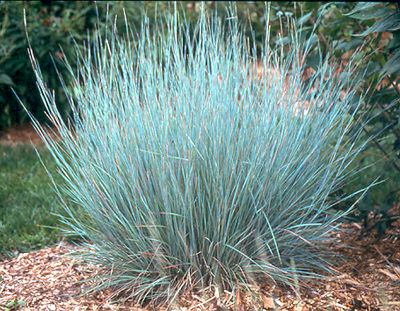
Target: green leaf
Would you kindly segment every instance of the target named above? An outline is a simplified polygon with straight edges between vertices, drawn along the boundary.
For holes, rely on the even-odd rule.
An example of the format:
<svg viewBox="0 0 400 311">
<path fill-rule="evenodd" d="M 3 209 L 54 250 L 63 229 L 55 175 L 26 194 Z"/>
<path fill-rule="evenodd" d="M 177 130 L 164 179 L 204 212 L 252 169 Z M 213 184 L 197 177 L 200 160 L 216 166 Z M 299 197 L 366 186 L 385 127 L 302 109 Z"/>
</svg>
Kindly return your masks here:
<svg viewBox="0 0 400 311">
<path fill-rule="evenodd" d="M 308 66 L 316 70 L 318 67 L 320 63 L 320 56 L 318 54 L 314 53 L 315 54 L 310 54 L 307 58 L 306 63 L 307 61 L 307 66 Z"/>
<path fill-rule="evenodd" d="M 329 8 L 329 9 L 333 7 L 336 7 L 341 5 L 341 3 L 333 2 L 329 2 L 319 6 L 318 11 L 318 16 L 320 16 L 325 14 L 327 9 Z"/>
<path fill-rule="evenodd" d="M 368 191 L 364 197 L 360 200 L 359 205 L 359 210 L 362 212 L 370 212 L 374 210 L 374 207 L 372 203 L 371 191 Z"/>
<path fill-rule="evenodd" d="M 394 54 L 387 62 L 383 67 L 381 71 L 381 74 L 384 76 L 392 74 L 399 71 L 400 69 L 400 49 L 397 49 L 397 50 Z"/>
<path fill-rule="evenodd" d="M 284 45 L 286 45 L 290 43 L 290 38 L 288 37 L 283 37 L 278 39 L 274 42 L 279 46 Z"/>
<path fill-rule="evenodd" d="M 399 47 L 400 47 L 400 31 L 397 31 L 393 32 L 393 37 L 388 46 L 387 45 L 387 49 L 389 52 L 390 53 L 395 49 Z"/>
<path fill-rule="evenodd" d="M 348 51 L 353 49 L 357 47 L 363 43 L 364 41 L 363 39 L 359 38 L 355 38 L 347 42 L 345 41 L 338 44 L 336 49 L 342 50 L 344 51 Z"/>
<path fill-rule="evenodd" d="M 310 12 L 306 14 L 300 18 L 298 19 L 297 24 L 298 26 L 302 26 L 303 25 L 309 20 L 313 13 L 313 11 L 310 11 Z"/>
<path fill-rule="evenodd" d="M 3 73 L 1 73 L 0 76 L 0 84 L 8 85 L 13 86 L 14 84 L 12 80 L 7 74 Z"/>
<path fill-rule="evenodd" d="M 363 32 L 359 34 L 355 34 L 354 36 L 366 36 L 374 32 L 387 32 L 394 31 L 400 29 L 400 14 L 396 13 L 393 14 L 384 20 L 380 20 L 374 23 L 373 25 Z"/>
<path fill-rule="evenodd" d="M 353 10 L 346 14 L 343 15 L 348 16 L 349 16 L 359 12 L 361 11 L 368 10 L 380 4 L 379 2 L 358 2 L 356 6 L 355 6 Z"/>
<path fill-rule="evenodd" d="M 369 62 L 364 72 L 365 77 L 367 78 L 376 73 L 380 71 L 381 69 L 381 65 L 379 63 L 375 62 Z"/>
<path fill-rule="evenodd" d="M 383 7 L 375 10 L 367 11 L 361 11 L 357 13 L 350 15 L 351 18 L 362 20 L 368 20 L 373 19 L 386 18 L 393 14 L 393 10 L 392 10 L 387 7 Z"/>
</svg>

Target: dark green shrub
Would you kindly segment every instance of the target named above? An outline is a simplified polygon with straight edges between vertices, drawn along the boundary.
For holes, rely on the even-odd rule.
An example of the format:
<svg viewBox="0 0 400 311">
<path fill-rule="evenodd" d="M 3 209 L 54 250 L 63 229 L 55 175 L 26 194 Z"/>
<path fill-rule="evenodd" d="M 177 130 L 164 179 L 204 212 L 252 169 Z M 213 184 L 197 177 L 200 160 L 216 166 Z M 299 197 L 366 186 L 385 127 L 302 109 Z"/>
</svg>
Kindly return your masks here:
<svg viewBox="0 0 400 311">
<path fill-rule="evenodd" d="M 29 59 L 27 53 L 28 44 L 26 39 L 24 21 L 24 9 L 26 9 L 27 31 L 32 44 L 36 47 L 37 54 L 43 65 L 43 72 L 50 88 L 54 89 L 58 97 L 64 96 L 57 86 L 58 80 L 56 70 L 52 60 L 59 66 L 61 65 L 60 59 L 66 55 L 73 61 L 73 49 L 72 38 L 82 36 L 89 25 L 90 18 L 93 14 L 93 8 L 83 1 L 72 4 L 67 2 L 58 2 L 50 5 L 46 5 L 39 2 L 28 2 L 18 1 L 12 2 L 0 1 L 0 23 L 1 27 L 0 36 L 1 47 L 0 56 L 0 128 L 4 128 L 13 124 L 27 122 L 27 117 L 25 112 L 18 103 L 10 87 L 11 85 L 20 97 L 39 120 L 45 121 L 44 108 L 40 103 L 40 98 L 35 86 L 35 79 L 29 64 Z M 59 103 L 62 113 L 68 113 L 65 100 L 60 99 Z M 63 66 L 59 68 L 63 73 Z M 60 47 L 64 49 L 63 53 Z"/>
<path fill-rule="evenodd" d="M 383 233 L 393 221 L 399 219 L 400 215 L 391 213 L 393 206 L 399 202 L 400 194 L 400 70 L 400 10 L 398 4 L 392 3 L 358 3 L 347 15 L 360 24 L 369 26 L 355 34 L 353 40 L 362 41 L 363 45 L 359 53 L 368 64 L 367 72 L 364 83 L 364 88 L 370 87 L 367 97 L 369 99 L 363 110 L 369 110 L 373 117 L 370 123 L 364 128 L 365 134 L 376 136 L 360 162 L 363 166 L 366 162 L 376 160 L 375 166 L 366 173 L 371 173 L 373 168 L 376 174 L 387 180 L 380 185 L 360 202 L 358 216 L 364 219 L 366 227 L 376 227 L 379 233 Z M 369 216 L 373 216 L 371 222 Z"/>
<path fill-rule="evenodd" d="M 63 58 L 68 58 L 72 66 L 75 66 L 76 54 L 75 44 L 83 46 L 88 33 L 92 35 L 97 31 L 104 31 L 107 23 L 111 24 L 107 19 L 107 9 L 110 16 L 123 16 L 123 8 L 131 23 L 138 25 L 143 10 L 148 11 L 150 17 L 155 15 L 156 3 L 125 2 L 115 1 L 109 3 L 89 1 L 0 1 L 0 130 L 15 124 L 23 123 L 29 121 L 26 113 L 19 104 L 11 88 L 12 87 L 34 116 L 42 122 L 48 121 L 36 86 L 36 81 L 29 60 L 27 51 L 28 45 L 26 34 L 28 34 L 31 45 L 35 47 L 35 54 L 42 66 L 42 71 L 49 88 L 53 89 L 58 99 L 57 103 L 63 116 L 69 115 L 69 106 L 63 92 L 58 79 L 57 70 L 63 75 L 66 71 L 63 62 Z M 123 18 L 119 18 L 117 26 L 121 31 L 125 29 Z M 167 9 L 167 4 L 159 3 L 158 9 L 163 10 Z M 26 29 L 24 21 L 24 8 L 26 12 Z"/>
</svg>

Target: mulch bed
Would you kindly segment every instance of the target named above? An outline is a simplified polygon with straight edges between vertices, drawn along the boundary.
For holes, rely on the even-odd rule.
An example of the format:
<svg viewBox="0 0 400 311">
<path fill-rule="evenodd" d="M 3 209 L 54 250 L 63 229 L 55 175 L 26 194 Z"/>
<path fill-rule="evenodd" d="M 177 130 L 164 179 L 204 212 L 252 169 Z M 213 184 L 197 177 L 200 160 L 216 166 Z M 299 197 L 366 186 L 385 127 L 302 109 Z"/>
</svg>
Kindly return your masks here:
<svg viewBox="0 0 400 311">
<path fill-rule="evenodd" d="M 26 124 L 22 125 L 18 125 L 4 131 L 0 131 L 0 143 L 4 145 L 8 145 L 13 146 L 21 144 L 26 144 L 31 142 L 35 144 L 40 144 L 41 140 L 33 128 L 31 124 Z"/>
<path fill-rule="evenodd" d="M 243 297 L 233 297 L 228 293 L 221 294 L 205 298 L 195 294 L 180 298 L 181 307 L 173 310 L 235 310 L 234 302 L 241 304 L 236 310 L 400 310 L 400 225 L 398 225 L 383 238 L 378 239 L 372 235 L 365 236 L 358 224 L 344 225 L 345 229 L 336 235 L 336 242 L 332 247 L 340 254 L 349 257 L 337 269 L 339 274 L 320 283 L 308 283 L 309 287 L 302 288 L 298 293 L 291 289 L 287 289 L 267 287 L 262 289 L 262 302 L 256 306 L 252 305 Z M 25 310 L 142 310 L 132 301 L 121 303 L 113 303 L 111 299 L 112 291 L 106 290 L 93 294 L 82 295 L 88 285 L 80 281 L 95 276 L 98 272 L 97 268 L 81 264 L 65 254 L 79 247 L 64 243 L 56 246 L 29 253 L 20 254 L 18 257 L 0 262 L 0 310 L 7 305 L 22 305 Z M 160 310 L 158 307 L 151 310 Z"/>
</svg>

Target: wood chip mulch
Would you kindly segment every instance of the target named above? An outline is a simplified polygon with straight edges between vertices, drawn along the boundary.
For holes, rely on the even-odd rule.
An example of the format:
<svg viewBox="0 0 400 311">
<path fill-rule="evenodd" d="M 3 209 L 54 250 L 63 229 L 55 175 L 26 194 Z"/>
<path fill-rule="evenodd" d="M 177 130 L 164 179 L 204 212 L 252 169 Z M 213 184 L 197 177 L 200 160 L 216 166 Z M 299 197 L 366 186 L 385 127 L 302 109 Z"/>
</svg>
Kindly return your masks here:
<svg viewBox="0 0 400 311">
<path fill-rule="evenodd" d="M 371 236 L 362 235 L 361 225 L 346 225 L 346 230 L 337 234 L 337 241 L 334 246 L 337 252 L 348 257 L 337 269 L 339 274 L 320 283 L 312 284 L 298 291 L 287 289 L 266 287 L 262 291 L 262 298 L 256 306 L 239 297 L 230 297 L 228 293 L 207 298 L 202 298 L 197 295 L 180 299 L 183 307 L 172 308 L 173 310 L 297 310 L 400 310 L 400 224 L 381 239 Z M 0 310 L 105 310 L 142 310 L 134 302 L 116 303 L 110 299 L 112 292 L 107 290 L 93 294 L 83 295 L 84 290 L 88 285 L 80 282 L 97 274 L 98 270 L 94 267 L 83 265 L 65 254 L 79 247 L 63 243 L 57 246 L 29 253 L 24 253 L 15 258 L 0 262 Z M 235 307 L 235 302 L 242 305 Z"/>
<path fill-rule="evenodd" d="M 28 123 L 26 124 L 13 126 L 13 127 L 3 131 L 0 131 L 0 145 L 10 146 L 14 147 L 20 145 L 32 144 L 37 146 L 43 145 L 43 141 L 33 128 L 32 124 Z M 53 138 L 57 137 L 50 132 L 49 132 Z"/>
</svg>

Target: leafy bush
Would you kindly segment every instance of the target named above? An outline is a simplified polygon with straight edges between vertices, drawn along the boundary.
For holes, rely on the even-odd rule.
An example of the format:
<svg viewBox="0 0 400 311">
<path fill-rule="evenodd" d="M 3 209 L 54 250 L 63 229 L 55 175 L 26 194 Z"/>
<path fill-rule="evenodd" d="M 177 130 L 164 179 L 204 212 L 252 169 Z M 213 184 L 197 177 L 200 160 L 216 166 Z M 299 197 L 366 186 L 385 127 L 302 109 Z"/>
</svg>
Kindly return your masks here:
<svg viewBox="0 0 400 311">
<path fill-rule="evenodd" d="M 340 60 L 345 64 L 351 55 L 354 59 L 362 60 L 359 70 L 365 74 L 353 76 L 360 79 L 359 92 L 366 93 L 367 100 L 359 110 L 359 115 L 371 119 L 367 122 L 362 124 L 364 134 L 368 137 L 373 137 L 366 149 L 354 163 L 354 168 L 371 166 L 340 191 L 340 193 L 350 193 L 362 185 L 368 185 L 371 179 L 380 178 L 383 182 L 375 187 L 359 202 L 351 215 L 351 219 L 357 221 L 363 221 L 366 229 L 370 230 L 375 229 L 381 234 L 395 221 L 400 217 L 395 207 L 399 202 L 400 190 L 398 186 L 400 182 L 400 165 L 399 158 L 400 154 L 399 105 L 399 46 L 400 20 L 399 5 L 395 3 L 375 2 L 361 2 L 357 3 L 343 2 L 332 2 L 328 3 L 314 2 L 303 2 L 296 5 L 286 2 L 276 2 L 274 11 L 286 15 L 293 15 L 298 17 L 298 23 L 302 25 L 302 36 L 310 34 L 317 24 L 315 34 L 319 37 L 320 47 L 323 55 L 329 54 Z M 319 64 L 319 52 L 315 50 L 309 54 L 305 61 L 307 65 L 315 69 Z M 291 41 L 287 35 L 276 43 L 284 45 Z M 262 13 L 258 12 L 252 22 L 262 18 Z M 338 208 L 347 208 L 348 204 L 338 205 Z M 277 32 L 278 26 L 274 24 L 272 28 Z"/>
<path fill-rule="evenodd" d="M 37 47 L 37 56 L 43 67 L 43 73 L 50 87 L 54 89 L 59 97 L 63 96 L 62 89 L 54 87 L 58 84 L 57 73 L 53 61 L 57 64 L 61 65 L 61 59 L 65 54 L 72 62 L 74 53 L 73 46 L 73 38 L 85 33 L 87 25 L 86 16 L 89 12 L 90 7 L 83 2 L 75 5 L 76 10 L 72 11 L 71 6 L 63 2 L 49 6 L 38 2 L 28 3 L 21 1 L 10 2 L 0 1 L 0 20 L 1 24 L 0 37 L 1 46 L 0 55 L 0 130 L 14 124 L 26 122 L 28 118 L 25 112 L 19 104 L 11 88 L 12 86 L 33 114 L 41 121 L 45 121 L 44 108 L 41 104 L 40 96 L 35 87 L 35 77 L 30 68 L 29 58 L 27 52 L 28 45 L 25 33 L 29 35 L 32 44 Z M 59 105 L 63 114 L 68 114 L 68 107 L 65 99 L 60 98 Z M 25 31 L 24 18 L 24 8 L 27 8 L 27 27 Z M 65 72 L 64 68 L 60 67 L 61 72 Z"/>
<path fill-rule="evenodd" d="M 223 24 L 215 17 L 209 20 L 202 12 L 194 30 L 176 13 L 151 34 L 148 23 L 144 22 L 138 36 L 109 33 L 106 39 L 101 37 L 81 55 L 77 72 L 68 64 L 72 88 L 64 88 L 71 105 L 74 122 L 64 122 L 53 93 L 47 87 L 37 61 L 32 55 L 40 92 L 47 112 L 61 139 L 51 138 L 36 119 L 35 126 L 55 159 L 64 184 L 56 187 L 60 194 L 70 199 L 83 209 L 78 213 L 66 203 L 65 208 L 69 216 L 63 219 L 72 233 L 81 235 L 89 244 L 83 255 L 89 262 L 101 265 L 107 269 L 98 288 L 113 286 L 115 295 L 122 292 L 141 301 L 148 299 L 170 300 L 183 291 L 214 284 L 222 289 L 237 290 L 262 281 L 292 284 L 299 278 L 315 278 L 330 270 L 329 253 L 324 246 L 345 211 L 334 212 L 331 208 L 347 198 L 330 199 L 330 194 L 340 188 L 353 173 L 347 169 L 362 148 L 356 142 L 361 131 L 352 128 L 358 103 L 354 106 L 354 90 L 349 75 L 338 79 L 330 61 L 321 59 L 317 70 L 307 83 L 302 79 L 305 68 L 302 60 L 312 48 L 312 41 L 295 41 L 288 53 L 270 48 L 269 32 L 264 45 L 258 53 L 255 46 L 248 46 L 234 17 Z M 261 64 L 255 61 L 255 54 L 261 55 Z"/>
<path fill-rule="evenodd" d="M 360 161 L 361 166 L 368 162 L 375 160 L 380 171 L 376 173 L 387 180 L 359 203 L 358 216 L 364 220 L 366 227 L 375 228 L 382 234 L 396 220 L 400 218 L 399 214 L 392 211 L 395 204 L 399 203 L 400 191 L 399 185 L 400 179 L 400 108 L 399 104 L 400 94 L 400 61 L 400 13 L 398 4 L 373 2 L 374 3 L 360 2 L 347 15 L 357 22 L 367 24 L 369 26 L 355 34 L 354 40 L 360 40 L 365 47 L 358 53 L 367 63 L 367 73 L 364 78 L 364 89 L 369 89 L 367 95 L 369 100 L 363 108 L 375 116 L 363 130 L 368 136 L 375 135 L 368 152 L 364 154 Z M 372 222 L 370 217 L 372 213 Z"/>
</svg>

